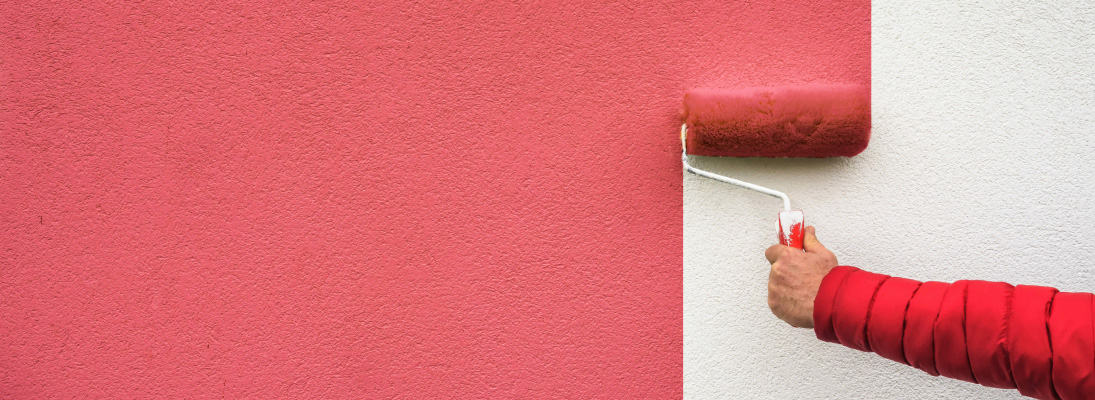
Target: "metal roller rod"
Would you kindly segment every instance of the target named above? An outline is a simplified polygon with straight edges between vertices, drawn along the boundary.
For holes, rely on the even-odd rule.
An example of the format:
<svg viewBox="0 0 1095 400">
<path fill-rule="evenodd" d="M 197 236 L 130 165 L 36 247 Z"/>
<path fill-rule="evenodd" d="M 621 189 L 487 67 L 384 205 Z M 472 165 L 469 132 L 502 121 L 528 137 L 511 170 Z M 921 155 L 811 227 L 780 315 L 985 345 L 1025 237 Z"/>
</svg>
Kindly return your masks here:
<svg viewBox="0 0 1095 400">
<path fill-rule="evenodd" d="M 782 192 L 761 186 L 692 167 L 689 163 L 686 141 L 687 133 L 687 124 L 682 124 L 681 136 L 682 144 L 682 161 L 685 171 L 722 182 L 731 184 L 782 199 L 785 211 L 791 210 L 789 197 Z"/>
</svg>

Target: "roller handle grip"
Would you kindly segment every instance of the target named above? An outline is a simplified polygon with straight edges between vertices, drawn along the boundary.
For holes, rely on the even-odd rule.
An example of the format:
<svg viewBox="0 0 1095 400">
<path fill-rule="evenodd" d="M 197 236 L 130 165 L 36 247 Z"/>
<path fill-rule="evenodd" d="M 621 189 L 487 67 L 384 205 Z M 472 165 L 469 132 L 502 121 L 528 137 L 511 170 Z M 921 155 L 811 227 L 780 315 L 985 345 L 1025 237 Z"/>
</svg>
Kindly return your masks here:
<svg viewBox="0 0 1095 400">
<path fill-rule="evenodd" d="M 778 238 L 780 244 L 801 249 L 804 247 L 805 226 L 803 213 L 799 210 L 783 211 L 779 213 L 777 222 Z"/>
</svg>

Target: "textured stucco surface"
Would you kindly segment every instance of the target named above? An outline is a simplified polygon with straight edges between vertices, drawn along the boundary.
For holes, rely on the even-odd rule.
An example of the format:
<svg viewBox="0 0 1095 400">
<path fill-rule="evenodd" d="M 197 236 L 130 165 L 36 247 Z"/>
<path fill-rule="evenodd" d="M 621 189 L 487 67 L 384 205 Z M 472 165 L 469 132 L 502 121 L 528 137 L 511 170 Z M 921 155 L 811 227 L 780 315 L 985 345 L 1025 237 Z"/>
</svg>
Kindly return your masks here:
<svg viewBox="0 0 1095 400">
<path fill-rule="evenodd" d="M 4 1 L 0 11 L 0 398 L 676 398 L 682 391 L 682 188 L 675 130 L 681 94 L 704 74 L 737 74 L 708 55 L 741 48 L 721 41 L 725 34 L 694 29 L 694 25 L 718 26 L 768 6 L 707 3 L 340 1 L 305 3 Z"/>
<path fill-rule="evenodd" d="M 1054 286 L 1067 291 L 1095 291 L 1095 240 L 1088 222 L 1095 218 L 1095 8 L 1087 1 L 1047 2 L 997 1 L 919 1 L 874 2 L 872 20 L 873 143 L 855 159 L 817 160 L 697 159 L 697 165 L 786 191 L 794 203 L 819 230 L 819 238 L 845 263 L 877 272 L 924 280 L 984 279 Z M 767 311 L 765 292 L 768 267 L 762 253 L 774 241 L 772 221 L 779 208 L 778 200 L 688 175 L 685 181 L 685 394 L 694 398 L 1019 398 L 1017 393 L 937 378 L 876 356 L 817 341 L 811 331 L 789 328 Z"/>
</svg>

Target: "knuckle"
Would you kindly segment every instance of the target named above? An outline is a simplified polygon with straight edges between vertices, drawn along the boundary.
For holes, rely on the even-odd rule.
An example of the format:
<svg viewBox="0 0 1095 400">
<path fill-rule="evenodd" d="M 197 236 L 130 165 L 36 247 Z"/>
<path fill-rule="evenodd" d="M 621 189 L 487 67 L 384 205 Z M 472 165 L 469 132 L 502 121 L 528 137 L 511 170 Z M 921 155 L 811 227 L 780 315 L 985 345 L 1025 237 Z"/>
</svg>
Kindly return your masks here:
<svg viewBox="0 0 1095 400">
<path fill-rule="evenodd" d="M 765 256 L 767 260 L 771 263 L 777 262 L 782 254 L 776 246 L 773 246 L 765 251 Z"/>
</svg>

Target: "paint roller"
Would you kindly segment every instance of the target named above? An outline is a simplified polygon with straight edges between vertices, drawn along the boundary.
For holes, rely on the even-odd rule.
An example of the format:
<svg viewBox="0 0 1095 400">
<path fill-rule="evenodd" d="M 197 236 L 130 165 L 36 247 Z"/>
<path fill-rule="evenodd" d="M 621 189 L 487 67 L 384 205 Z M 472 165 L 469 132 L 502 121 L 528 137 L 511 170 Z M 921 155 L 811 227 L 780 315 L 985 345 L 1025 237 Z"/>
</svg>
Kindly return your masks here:
<svg viewBox="0 0 1095 400">
<path fill-rule="evenodd" d="M 870 91 L 868 86 L 844 84 L 815 85 L 734 89 L 693 89 L 686 93 L 683 105 L 684 122 L 681 132 L 683 166 L 687 172 L 746 188 L 782 199 L 784 208 L 777 216 L 778 239 L 781 244 L 802 249 L 804 237 L 804 218 L 802 210 L 791 210 L 789 197 L 782 192 L 695 168 L 690 165 L 688 155 L 736 157 L 852 157 L 866 149 L 870 136 Z"/>
</svg>

